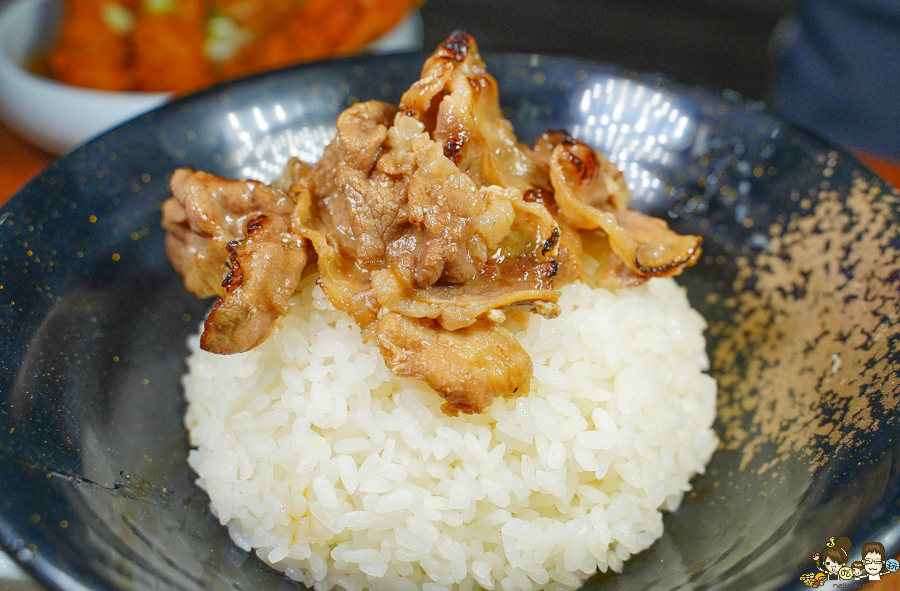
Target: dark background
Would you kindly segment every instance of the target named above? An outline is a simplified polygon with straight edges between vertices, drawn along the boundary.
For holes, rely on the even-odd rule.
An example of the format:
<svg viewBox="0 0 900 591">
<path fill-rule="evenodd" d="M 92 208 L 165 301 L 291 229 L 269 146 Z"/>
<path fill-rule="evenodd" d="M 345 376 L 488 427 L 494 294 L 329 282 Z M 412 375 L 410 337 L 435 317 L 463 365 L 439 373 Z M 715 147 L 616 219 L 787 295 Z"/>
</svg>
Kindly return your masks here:
<svg viewBox="0 0 900 591">
<path fill-rule="evenodd" d="M 474 36 L 483 51 L 508 51 L 576 56 L 619 65 L 639 71 L 661 73 L 676 81 L 738 91 L 748 99 L 764 99 L 772 86 L 776 66 L 772 40 L 780 19 L 790 14 L 794 3 L 789 0 L 426 0 L 421 10 L 425 26 L 425 49 L 433 48 L 455 29 L 462 29 Z"/>
</svg>

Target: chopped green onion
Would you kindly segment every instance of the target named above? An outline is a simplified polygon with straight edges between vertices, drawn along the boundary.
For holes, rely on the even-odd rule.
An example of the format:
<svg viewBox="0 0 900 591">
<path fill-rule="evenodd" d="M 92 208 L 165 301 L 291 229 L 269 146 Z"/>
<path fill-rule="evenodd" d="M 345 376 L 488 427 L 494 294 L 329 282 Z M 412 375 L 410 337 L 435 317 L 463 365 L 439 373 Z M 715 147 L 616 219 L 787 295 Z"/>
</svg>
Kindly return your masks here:
<svg viewBox="0 0 900 591">
<path fill-rule="evenodd" d="M 143 0 L 143 8 L 147 13 L 158 16 L 174 13 L 177 9 L 176 0 Z"/>
<path fill-rule="evenodd" d="M 134 28 L 135 18 L 133 14 L 126 8 L 120 4 L 116 3 L 106 3 L 101 6 L 101 18 L 104 24 L 113 32 L 118 35 L 126 35 Z"/>
<path fill-rule="evenodd" d="M 250 32 L 238 26 L 232 18 L 221 14 L 216 14 L 207 20 L 207 35 L 204 45 L 204 51 L 207 58 L 213 62 L 224 62 L 235 56 L 243 45 L 250 41 L 252 36 Z"/>
</svg>

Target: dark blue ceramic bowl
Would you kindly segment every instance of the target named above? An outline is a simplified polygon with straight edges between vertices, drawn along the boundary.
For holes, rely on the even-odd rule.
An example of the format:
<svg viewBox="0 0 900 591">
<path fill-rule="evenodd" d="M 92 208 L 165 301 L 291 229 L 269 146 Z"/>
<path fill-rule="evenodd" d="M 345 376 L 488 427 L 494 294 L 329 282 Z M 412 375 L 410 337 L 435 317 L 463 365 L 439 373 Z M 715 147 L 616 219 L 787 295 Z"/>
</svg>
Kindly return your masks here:
<svg viewBox="0 0 900 591">
<path fill-rule="evenodd" d="M 799 583 L 799 575 L 814 568 L 809 552 L 821 552 L 830 536 L 850 536 L 852 561 L 865 541 L 881 541 L 891 556 L 899 552 L 898 479 L 900 376 L 900 252 L 898 195 L 846 152 L 778 121 L 753 104 L 586 62 L 529 55 L 492 55 L 486 59 L 500 85 L 502 102 L 522 141 L 531 142 L 546 128 L 562 128 L 607 153 L 625 169 L 638 208 L 666 218 L 677 230 L 703 235 L 706 247 L 701 262 L 681 277 L 693 303 L 710 322 L 709 352 L 720 387 L 718 431 L 723 444 L 678 511 L 667 516 L 665 537 L 626 564 L 623 574 L 595 576 L 586 587 L 635 590 L 691 588 L 767 589 Z M 188 467 L 180 383 L 186 339 L 210 304 L 187 293 L 165 257 L 159 211 L 172 169 L 185 165 L 228 177 L 274 178 L 292 154 L 313 162 L 332 135 L 336 114 L 350 102 L 373 98 L 395 101 L 417 75 L 425 55 L 354 59 L 286 70 L 229 84 L 177 101 L 108 133 L 52 164 L 4 206 L 0 219 L 0 545 L 50 589 L 230 589 L 294 589 L 296 585 L 235 546 L 213 516 Z"/>
</svg>

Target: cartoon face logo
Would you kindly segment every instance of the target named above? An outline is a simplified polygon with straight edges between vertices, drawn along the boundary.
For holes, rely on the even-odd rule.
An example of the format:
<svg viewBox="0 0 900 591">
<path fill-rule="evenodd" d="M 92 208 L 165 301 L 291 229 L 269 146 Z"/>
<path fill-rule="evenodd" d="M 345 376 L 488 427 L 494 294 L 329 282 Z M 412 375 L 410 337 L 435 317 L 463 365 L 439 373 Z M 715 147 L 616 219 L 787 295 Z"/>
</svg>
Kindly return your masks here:
<svg viewBox="0 0 900 591">
<path fill-rule="evenodd" d="M 882 555 L 876 552 L 870 552 L 864 556 L 865 571 L 870 575 L 877 575 L 881 570 L 883 561 L 882 559 Z"/>
<path fill-rule="evenodd" d="M 844 580 L 859 579 L 878 580 L 887 574 L 900 571 L 900 560 L 887 558 L 883 544 L 879 542 L 869 542 L 863 545 L 861 551 L 861 560 L 855 560 L 850 564 L 848 554 L 852 544 L 849 538 L 842 536 L 829 538 L 821 554 L 815 551 L 811 553 L 818 574 L 808 573 L 801 576 L 801 581 L 808 586 L 818 587 L 828 580 Z M 803 563 L 797 566 L 802 569 Z"/>
<path fill-rule="evenodd" d="M 884 546 L 878 542 L 868 542 L 862 546 L 861 554 L 864 565 L 864 569 L 870 577 L 876 577 L 880 576 L 886 559 Z"/>
</svg>

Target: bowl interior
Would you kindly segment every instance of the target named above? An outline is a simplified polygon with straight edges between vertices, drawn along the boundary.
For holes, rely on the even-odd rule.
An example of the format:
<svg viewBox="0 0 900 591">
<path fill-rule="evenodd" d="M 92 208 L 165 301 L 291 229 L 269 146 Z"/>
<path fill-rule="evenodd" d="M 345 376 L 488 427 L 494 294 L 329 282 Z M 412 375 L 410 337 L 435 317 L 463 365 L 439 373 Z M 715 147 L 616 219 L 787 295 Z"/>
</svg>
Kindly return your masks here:
<svg viewBox="0 0 900 591">
<path fill-rule="evenodd" d="M 62 4 L 54 0 L 21 0 L 17 2 L 9 3 L 0 14 L 0 56 L 23 68 L 27 68 L 31 59 L 50 51 L 56 42 L 63 17 Z"/>
<path fill-rule="evenodd" d="M 623 573 L 595 575 L 587 588 L 674 589 L 687 584 L 700 588 L 770 589 L 797 579 L 799 564 L 831 536 L 851 535 L 857 548 L 871 536 L 895 552 L 900 548 L 896 525 L 898 423 L 892 410 L 898 401 L 900 349 L 896 320 L 900 283 L 897 195 L 845 152 L 770 118 L 758 106 L 576 60 L 497 54 L 486 58 L 518 136 L 528 144 L 546 129 L 562 128 L 609 154 L 624 170 L 638 208 L 667 218 L 675 229 L 704 236 L 704 257 L 680 278 L 693 304 L 710 321 L 709 352 L 720 389 L 717 429 L 723 444 L 678 511 L 666 516 L 666 534 L 652 548 L 627 562 Z M 211 304 L 187 294 L 165 257 L 159 210 L 172 169 L 185 165 L 228 177 L 274 178 L 293 154 L 313 162 L 334 133 L 334 118 L 348 103 L 372 98 L 395 101 L 417 75 L 425 55 L 350 60 L 291 69 L 226 85 L 177 101 L 118 128 L 57 161 L 11 200 L 0 214 L 0 335 L 0 543 L 51 589 L 138 589 L 286 589 L 298 586 L 233 545 L 186 466 L 187 446 L 180 385 L 186 341 Z"/>
</svg>

